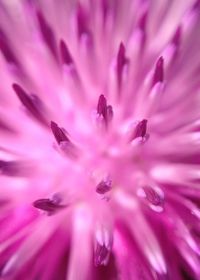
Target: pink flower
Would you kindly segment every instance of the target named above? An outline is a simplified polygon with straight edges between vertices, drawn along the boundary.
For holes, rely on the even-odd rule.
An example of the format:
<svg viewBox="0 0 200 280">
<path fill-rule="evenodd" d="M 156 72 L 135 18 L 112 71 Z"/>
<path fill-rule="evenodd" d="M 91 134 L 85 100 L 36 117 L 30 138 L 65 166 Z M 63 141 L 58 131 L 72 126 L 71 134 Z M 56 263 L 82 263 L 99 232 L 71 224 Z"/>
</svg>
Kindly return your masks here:
<svg viewBox="0 0 200 280">
<path fill-rule="evenodd" d="M 199 76 L 200 64 L 199 48 L 200 44 L 200 1 L 157 0 L 20 0 L 1 0 L 0 8 L 0 202 L 0 279 L 11 280 L 112 280 L 165 280 L 200 279 L 200 173 L 199 169 L 200 159 L 200 80 Z"/>
</svg>

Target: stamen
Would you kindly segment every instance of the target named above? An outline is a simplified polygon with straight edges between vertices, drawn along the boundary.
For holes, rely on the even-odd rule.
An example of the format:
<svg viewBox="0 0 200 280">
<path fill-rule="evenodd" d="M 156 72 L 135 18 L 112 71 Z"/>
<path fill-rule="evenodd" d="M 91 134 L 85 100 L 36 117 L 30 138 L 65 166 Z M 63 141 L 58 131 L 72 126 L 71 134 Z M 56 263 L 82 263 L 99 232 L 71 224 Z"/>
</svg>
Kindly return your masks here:
<svg viewBox="0 0 200 280">
<path fill-rule="evenodd" d="M 106 117 L 107 105 L 107 101 L 104 95 L 100 95 L 98 102 L 97 108 L 97 112 L 98 114 L 103 116 L 104 118 Z"/>
<path fill-rule="evenodd" d="M 97 244 L 95 254 L 95 258 L 94 263 L 95 261 L 95 266 L 105 265 L 107 264 L 110 253 L 108 249 L 107 249 L 105 245 L 100 245 L 98 242 Z"/>
<path fill-rule="evenodd" d="M 149 207 L 153 210 L 157 212 L 162 212 L 164 209 L 164 194 L 162 190 L 158 188 L 153 188 L 149 186 L 145 186 L 145 187 L 140 188 L 137 193 L 139 197 L 145 198 L 148 202 L 149 203 Z"/>
<path fill-rule="evenodd" d="M 41 106 L 38 106 L 38 102 L 39 98 L 37 96 L 37 102 L 36 99 L 34 96 L 30 96 L 26 93 L 22 87 L 17 84 L 13 84 L 12 86 L 19 99 L 21 102 L 25 107 L 31 114 L 34 117 L 40 122 L 44 125 L 47 126 L 47 121 L 44 117 L 40 110 L 41 108 Z M 41 105 L 41 100 L 40 103 Z"/>
<path fill-rule="evenodd" d="M 181 38 L 181 34 L 182 30 L 181 26 L 178 26 L 178 27 L 175 32 L 172 38 L 172 40 L 171 40 L 174 45 L 178 47 L 180 44 Z"/>
<path fill-rule="evenodd" d="M 69 158 L 74 159 L 78 157 L 80 151 L 77 146 L 72 143 L 66 134 L 68 134 L 67 133 L 64 128 L 59 127 L 55 122 L 51 121 L 51 129 L 56 140 L 59 146 L 57 147 L 56 145 L 55 147 L 58 152 L 61 152 Z"/>
<path fill-rule="evenodd" d="M 131 138 L 131 140 L 133 140 L 139 137 L 140 137 L 144 138 L 147 134 L 146 135 L 147 129 L 147 121 L 148 120 L 144 119 L 138 123 L 135 128 L 134 133 Z"/>
<path fill-rule="evenodd" d="M 70 144 L 70 141 L 68 137 L 66 135 L 64 131 L 64 129 L 60 128 L 55 122 L 51 121 L 51 129 L 56 140 L 59 145 L 62 142 L 69 142 Z"/>
<path fill-rule="evenodd" d="M 156 63 L 155 70 L 154 69 L 154 74 L 153 78 L 152 87 L 157 83 L 159 82 L 163 82 L 164 78 L 164 61 L 163 57 L 160 57 Z"/>
<path fill-rule="evenodd" d="M 83 34 L 91 35 L 91 33 L 88 27 L 88 17 L 85 10 L 84 9 L 81 4 L 78 4 L 77 11 L 77 26 L 78 36 L 80 39 Z"/>
<path fill-rule="evenodd" d="M 145 11 L 141 16 L 138 21 L 138 27 L 141 33 L 141 44 L 140 42 L 141 46 L 141 49 L 142 51 L 145 45 L 147 36 L 146 27 L 147 23 L 148 11 Z"/>
<path fill-rule="evenodd" d="M 199 9 L 200 7 L 200 0 L 196 0 L 193 5 L 192 8 L 194 10 Z"/>
<path fill-rule="evenodd" d="M 52 29 L 48 23 L 47 24 L 46 20 L 41 12 L 38 11 L 37 14 L 37 16 L 39 24 L 40 29 L 43 39 L 55 57 L 56 55 L 57 57 L 56 47 L 56 43 L 54 33 Z"/>
<path fill-rule="evenodd" d="M 147 186 L 143 188 L 144 191 L 146 195 L 147 200 L 152 204 L 156 206 L 163 205 L 163 198 L 152 188 Z"/>
<path fill-rule="evenodd" d="M 7 176 L 17 176 L 23 173 L 22 171 L 25 171 L 21 165 L 21 163 L 16 161 L 8 161 L 0 160 L 0 173 Z"/>
<path fill-rule="evenodd" d="M 112 186 L 112 181 L 108 179 L 107 180 L 103 180 L 98 184 L 96 188 L 96 192 L 100 194 L 105 194 L 105 193 L 110 191 Z"/>
<path fill-rule="evenodd" d="M 108 13 L 109 6 L 108 8 L 108 1 L 106 0 L 101 0 L 101 3 L 102 13 L 103 20 L 104 24 Z"/>
<path fill-rule="evenodd" d="M 97 114 L 101 117 L 102 117 L 106 125 L 112 120 L 113 116 L 113 109 L 111 105 L 108 105 L 107 107 L 107 101 L 104 95 L 100 95 L 97 106 Z"/>
<path fill-rule="evenodd" d="M 119 88 L 121 87 L 122 77 L 123 70 L 125 65 L 128 64 L 128 60 L 125 55 L 125 48 L 123 43 L 121 41 L 119 48 L 117 58 L 117 79 Z"/>
<path fill-rule="evenodd" d="M 6 36 L 2 30 L 0 28 L 0 49 L 8 63 L 14 63 L 16 65 L 18 64 L 17 60 L 11 49 L 9 45 L 8 38 L 7 40 Z"/>
<path fill-rule="evenodd" d="M 113 118 L 113 114 L 114 116 L 113 111 L 113 109 L 111 105 L 108 105 L 107 108 L 107 119 L 109 123 Z"/>
<path fill-rule="evenodd" d="M 60 204 L 61 200 L 57 200 L 53 198 L 54 199 L 39 199 L 33 202 L 33 205 L 34 207 L 44 211 L 48 212 L 48 214 L 53 214 L 59 210 L 60 210 L 66 207 L 66 205 L 62 205 Z"/>
<path fill-rule="evenodd" d="M 138 27 L 143 31 L 145 31 L 147 22 L 147 16 L 148 14 L 146 10 L 141 16 L 139 19 L 138 23 Z"/>
<path fill-rule="evenodd" d="M 60 48 L 61 60 L 63 64 L 67 64 L 68 65 L 73 64 L 73 61 L 67 46 L 63 40 L 61 40 L 60 43 Z"/>
<path fill-rule="evenodd" d="M 110 254 L 112 248 L 113 240 L 113 236 L 111 230 L 112 229 L 99 224 L 96 230 L 95 237 L 96 241 L 95 243 L 95 247 L 94 262 L 96 266 L 104 265 L 108 265 L 107 264 L 109 260 Z"/>
</svg>

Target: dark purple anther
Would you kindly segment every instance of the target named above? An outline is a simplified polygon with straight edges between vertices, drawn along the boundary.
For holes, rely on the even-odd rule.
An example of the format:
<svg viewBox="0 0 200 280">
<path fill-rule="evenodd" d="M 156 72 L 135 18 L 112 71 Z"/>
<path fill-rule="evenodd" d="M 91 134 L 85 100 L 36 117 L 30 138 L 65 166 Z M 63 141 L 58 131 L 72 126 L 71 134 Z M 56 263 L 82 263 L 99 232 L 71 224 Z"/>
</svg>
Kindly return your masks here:
<svg viewBox="0 0 200 280">
<path fill-rule="evenodd" d="M 200 9 L 200 0 L 196 0 L 198 1 L 195 1 L 192 7 L 193 10 Z"/>
<path fill-rule="evenodd" d="M 7 133 L 17 133 L 17 132 L 14 128 L 7 124 L 4 120 L 0 119 L 0 130 L 2 130 Z"/>
<path fill-rule="evenodd" d="M 143 31 L 145 31 L 146 27 L 147 19 L 148 12 L 146 10 L 140 17 L 138 21 L 138 27 Z"/>
<path fill-rule="evenodd" d="M 156 83 L 160 82 L 163 82 L 164 78 L 164 61 L 163 57 L 160 57 L 156 63 L 155 69 L 154 72 L 153 80 L 152 85 L 153 87 Z"/>
<path fill-rule="evenodd" d="M 95 258 L 94 260 L 95 266 L 106 265 L 107 261 L 108 258 L 110 253 L 108 249 L 107 249 L 105 245 L 100 245 L 98 242 L 97 245 L 95 253 Z"/>
<path fill-rule="evenodd" d="M 152 188 L 148 186 L 144 187 L 143 186 L 144 193 L 145 191 L 146 198 L 149 202 L 155 206 L 162 206 L 164 201 L 163 197 L 162 197 Z"/>
<path fill-rule="evenodd" d="M 141 121 L 137 124 L 137 125 L 134 132 L 133 137 L 132 135 L 131 140 L 133 140 L 139 137 L 145 138 L 144 137 L 146 136 L 147 128 L 147 120 L 145 119 Z"/>
<path fill-rule="evenodd" d="M 90 34 L 90 31 L 88 27 L 88 14 L 87 16 L 86 12 L 81 4 L 78 4 L 77 11 L 77 21 L 78 37 L 80 38 L 82 34 Z"/>
<path fill-rule="evenodd" d="M 47 212 L 50 214 L 52 214 L 66 207 L 65 205 L 61 205 L 52 200 L 48 199 L 39 199 L 35 201 L 34 200 L 33 205 L 34 207 Z"/>
<path fill-rule="evenodd" d="M 3 31 L 0 28 L 0 49 L 8 63 L 14 63 L 16 65 L 18 64 L 17 60 L 15 56 L 12 51 L 12 47 L 10 46 L 7 38 Z"/>
<path fill-rule="evenodd" d="M 25 170 L 23 170 L 21 165 L 20 162 L 14 161 L 8 161 L 0 160 L 0 174 L 8 176 L 17 176 L 21 174 Z"/>
<path fill-rule="evenodd" d="M 100 95 L 98 102 L 97 108 L 97 112 L 98 114 L 103 116 L 104 118 L 106 117 L 107 105 L 107 101 L 104 95 Z"/>
<path fill-rule="evenodd" d="M 108 12 L 109 8 L 108 5 L 108 1 L 106 0 L 101 0 L 101 4 L 102 10 L 103 21 L 105 22 Z"/>
<path fill-rule="evenodd" d="M 96 192 L 100 194 L 104 194 L 110 191 L 112 186 L 112 184 L 111 180 L 107 179 L 108 180 L 102 180 L 96 187 Z"/>
<path fill-rule="evenodd" d="M 19 99 L 24 106 L 30 113 L 33 117 L 34 117 L 41 123 L 46 126 L 48 125 L 46 120 L 40 110 L 41 108 L 41 100 L 40 102 L 40 106 L 38 106 L 38 102 L 39 98 L 34 95 L 30 96 L 26 93 L 22 87 L 17 84 L 13 84 L 12 86 Z"/>
<path fill-rule="evenodd" d="M 56 55 L 57 57 L 56 47 L 56 43 L 54 33 L 52 29 L 48 23 L 46 21 L 42 13 L 40 12 L 38 12 L 37 15 L 38 20 L 40 29 L 43 39 L 55 57 Z"/>
<path fill-rule="evenodd" d="M 61 40 L 60 43 L 60 50 L 61 60 L 63 64 L 67 64 L 68 65 L 73 64 L 73 61 L 67 46 L 63 40 Z"/>
<path fill-rule="evenodd" d="M 113 118 L 113 109 L 111 105 L 108 105 L 107 108 L 107 119 L 109 123 Z"/>
<path fill-rule="evenodd" d="M 107 125 L 112 119 L 113 117 L 113 110 L 111 105 L 108 105 L 107 107 L 107 101 L 104 95 L 100 95 L 97 106 L 97 111 L 98 115 L 103 117 L 103 119 Z"/>
<path fill-rule="evenodd" d="M 146 43 L 147 35 L 146 31 L 147 21 L 148 15 L 148 11 L 145 11 L 140 17 L 138 21 L 138 25 L 137 23 L 138 28 L 141 32 L 141 51 L 143 50 Z"/>
<path fill-rule="evenodd" d="M 58 126 L 55 122 L 51 121 L 51 129 L 56 140 L 59 145 L 62 142 L 70 142 L 69 138 L 68 138 L 64 132 L 64 130 Z"/>
<path fill-rule="evenodd" d="M 175 32 L 173 36 L 171 42 L 172 40 L 172 42 L 175 46 L 179 46 L 180 44 L 181 38 L 181 34 L 182 30 L 181 26 L 178 26 L 178 27 Z"/>
<path fill-rule="evenodd" d="M 118 85 L 120 88 L 122 80 L 122 75 L 123 69 L 126 64 L 128 64 L 128 60 L 125 55 L 125 48 L 123 43 L 120 43 L 120 44 L 117 57 L 117 77 Z"/>
</svg>

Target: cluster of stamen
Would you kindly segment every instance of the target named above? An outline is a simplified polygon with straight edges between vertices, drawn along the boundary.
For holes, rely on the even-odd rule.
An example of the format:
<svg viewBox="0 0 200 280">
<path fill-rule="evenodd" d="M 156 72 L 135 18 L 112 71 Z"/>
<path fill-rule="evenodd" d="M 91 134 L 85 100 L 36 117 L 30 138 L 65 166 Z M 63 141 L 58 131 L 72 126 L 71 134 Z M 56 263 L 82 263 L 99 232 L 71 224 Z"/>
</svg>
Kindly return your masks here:
<svg viewBox="0 0 200 280">
<path fill-rule="evenodd" d="M 18 84 L 13 84 L 13 88 L 21 103 L 30 116 L 50 130 L 53 136 L 56 141 L 55 145 L 57 150 L 63 152 L 66 157 L 65 160 L 77 161 L 81 156 L 78 149 L 73 140 L 73 132 L 68 133 L 65 129 L 61 127 L 54 121 L 49 122 L 45 116 L 45 107 L 37 96 L 29 94 Z M 56 46 L 55 37 L 51 27 L 47 22 L 41 12 L 37 12 L 38 23 L 43 40 L 56 60 L 63 66 L 77 74 L 70 78 L 78 77 L 78 72 L 76 68 L 76 64 L 65 41 L 60 39 L 58 49 Z M 109 105 L 107 94 L 98 96 L 96 108 L 94 108 L 96 115 L 96 122 L 97 128 L 101 130 L 100 136 L 103 128 L 103 133 L 113 133 L 113 129 L 118 132 L 118 127 L 113 128 L 112 121 L 115 125 L 114 119 L 116 114 L 114 105 Z M 131 147 L 133 156 L 138 146 L 145 143 L 149 138 L 149 132 L 147 128 L 148 120 L 146 115 L 138 120 L 133 119 L 133 125 L 129 134 L 129 139 L 125 139 L 125 135 L 118 133 L 119 137 L 124 137 L 124 142 Z M 126 55 L 126 48 L 123 42 L 120 42 L 115 59 L 115 80 L 117 88 L 117 95 L 115 101 L 123 98 L 122 94 L 123 90 L 125 73 L 128 71 L 131 62 Z M 164 197 L 158 189 L 145 185 L 140 188 L 136 196 L 150 206 L 151 209 L 159 212 L 163 209 L 164 203 Z M 62 200 L 56 196 L 49 198 L 39 198 L 32 203 L 34 207 L 50 215 L 56 214 L 70 206 L 62 204 Z M 158 94 L 157 85 L 164 83 L 164 59 L 161 55 L 157 60 L 154 67 L 150 73 L 150 81 L 148 85 L 148 99 L 152 92 Z M 92 45 L 92 35 L 88 21 L 88 15 L 80 4 L 77 9 L 77 20 L 76 24 L 78 41 L 81 41 L 85 35 Z M 113 182 L 117 183 L 112 176 L 99 178 L 93 188 L 97 196 L 100 196 L 100 199 L 110 193 L 114 186 Z M 108 261 L 110 253 L 110 248 L 103 243 L 101 244 L 97 242 L 95 254 L 95 265 L 105 265 Z M 145 44 L 146 40 L 146 27 L 148 11 L 144 11 L 138 21 L 137 27 L 141 32 L 142 36 L 141 41 L 141 51 Z M 17 173 L 14 163 L 1 162 L 0 169 L 5 173 Z M 172 38 L 172 43 L 178 46 L 180 42 L 181 32 L 180 26 Z M 107 12 L 107 6 L 105 2 L 105 15 Z M 79 143 L 82 150 L 85 149 Z M 154 95 L 154 100 L 158 97 Z M 108 171 L 104 169 L 104 174 Z M 105 149 L 110 150 L 109 146 Z M 133 164 L 137 165 L 137 161 Z"/>
</svg>

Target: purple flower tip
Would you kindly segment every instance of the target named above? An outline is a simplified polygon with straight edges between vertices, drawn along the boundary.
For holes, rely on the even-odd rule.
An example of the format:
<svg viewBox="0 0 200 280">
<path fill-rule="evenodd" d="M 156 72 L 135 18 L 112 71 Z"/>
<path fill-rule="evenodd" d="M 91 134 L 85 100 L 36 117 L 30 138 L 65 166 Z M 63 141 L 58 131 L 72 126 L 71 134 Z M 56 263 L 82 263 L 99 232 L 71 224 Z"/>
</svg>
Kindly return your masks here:
<svg viewBox="0 0 200 280">
<path fill-rule="evenodd" d="M 107 179 L 108 180 L 102 180 L 96 187 L 96 192 L 100 194 L 104 194 L 111 190 L 112 183 L 111 180 Z"/>
<path fill-rule="evenodd" d="M 22 174 L 22 171 L 20 163 L 19 163 L 15 161 L 8 161 L 0 160 L 0 173 L 7 176 L 18 176 L 21 172 Z"/>
<path fill-rule="evenodd" d="M 58 201 L 47 199 L 39 199 L 35 201 L 34 201 L 33 205 L 34 207 L 44 211 L 48 212 L 48 214 L 52 214 L 66 207 L 67 206 L 61 205 L 57 202 Z"/>
<path fill-rule="evenodd" d="M 12 63 L 16 65 L 18 64 L 17 59 L 14 54 L 10 45 L 6 36 L 2 30 L 0 28 L 0 49 L 8 63 Z"/>
<path fill-rule="evenodd" d="M 107 264 L 109 255 L 110 253 L 108 249 L 107 249 L 105 245 L 101 245 L 97 243 L 95 254 L 95 261 L 94 261 L 96 266 L 105 265 Z"/>
<path fill-rule="evenodd" d="M 97 108 L 97 112 L 98 114 L 103 116 L 104 118 L 106 115 L 107 105 L 107 101 L 104 95 L 100 95 L 99 98 Z"/>
<path fill-rule="evenodd" d="M 38 21 L 41 33 L 42 36 L 44 41 L 47 45 L 53 54 L 56 56 L 56 44 L 53 30 L 47 22 L 43 15 L 39 10 L 37 13 L 37 15 Z"/>
<path fill-rule="evenodd" d="M 51 129 L 54 136 L 58 144 L 60 144 L 62 142 L 70 142 L 68 137 L 66 135 L 63 129 L 58 126 L 55 122 L 51 121 Z"/>
<path fill-rule="evenodd" d="M 41 111 L 40 112 L 41 107 L 37 105 L 39 100 L 41 106 L 41 102 L 38 97 L 35 96 L 37 95 L 28 95 L 25 91 L 21 86 L 17 84 L 13 84 L 12 86 L 19 99 L 24 106 L 31 115 L 38 121 L 44 125 L 47 126 L 47 122 L 46 119 Z"/>
<path fill-rule="evenodd" d="M 148 12 L 146 10 L 141 16 L 139 19 L 138 23 L 138 27 L 143 31 L 144 31 L 146 27 L 147 21 Z"/>
<path fill-rule="evenodd" d="M 175 46 L 179 46 L 180 45 L 181 37 L 182 29 L 181 25 L 179 26 L 178 27 L 175 32 L 172 38 L 172 42 Z"/>
<path fill-rule="evenodd" d="M 119 87 L 121 86 L 122 78 L 122 74 L 124 66 L 128 64 L 128 60 L 125 55 L 125 47 L 123 43 L 121 42 L 119 46 L 117 57 L 117 78 Z"/>
<path fill-rule="evenodd" d="M 153 87 L 157 82 L 163 82 L 164 78 L 164 61 L 163 57 L 161 57 L 157 60 L 154 72 L 153 81 L 153 85 L 152 83 Z"/>
<path fill-rule="evenodd" d="M 194 3 L 192 8 L 195 10 L 200 8 L 200 0 L 196 0 Z"/>
<path fill-rule="evenodd" d="M 85 34 L 89 35 L 90 33 L 90 31 L 88 27 L 88 16 L 85 9 L 84 10 L 84 6 L 82 4 L 78 3 L 77 8 L 77 24 L 78 36 L 80 39 L 82 35 Z"/>
<path fill-rule="evenodd" d="M 106 125 L 112 120 L 113 116 L 113 109 L 111 105 L 108 105 L 107 107 L 107 101 L 104 95 L 100 95 L 98 101 L 97 108 L 97 112 L 98 116 L 102 117 Z"/>
<path fill-rule="evenodd" d="M 67 46 L 63 40 L 61 40 L 60 43 L 60 50 L 62 63 L 68 65 L 72 64 L 73 62 L 72 58 L 68 49 Z"/>
<path fill-rule="evenodd" d="M 163 201 L 163 197 L 160 196 L 153 188 L 149 187 L 145 187 L 143 188 L 146 195 L 147 200 L 152 204 L 156 206 L 160 206 L 163 205 L 164 199 Z"/>
<path fill-rule="evenodd" d="M 139 122 L 138 123 L 135 128 L 134 133 L 131 138 L 131 140 L 133 140 L 139 137 L 145 138 L 144 137 L 146 136 L 147 128 L 147 120 L 145 119 Z"/>
</svg>

